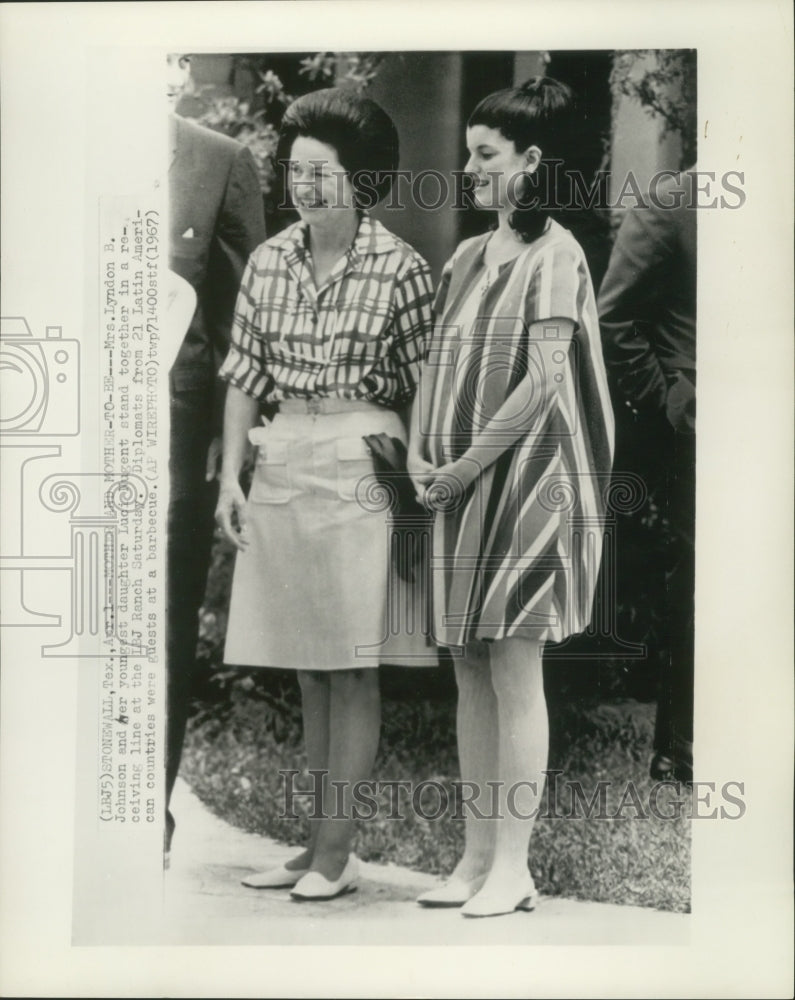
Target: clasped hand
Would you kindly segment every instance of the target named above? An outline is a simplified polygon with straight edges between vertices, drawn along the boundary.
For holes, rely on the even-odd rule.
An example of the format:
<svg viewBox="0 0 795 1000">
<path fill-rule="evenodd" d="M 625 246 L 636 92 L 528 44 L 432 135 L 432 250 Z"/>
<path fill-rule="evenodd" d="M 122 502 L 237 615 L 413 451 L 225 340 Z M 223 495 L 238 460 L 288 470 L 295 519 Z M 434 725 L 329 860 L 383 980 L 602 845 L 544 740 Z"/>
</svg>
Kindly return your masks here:
<svg viewBox="0 0 795 1000">
<path fill-rule="evenodd" d="M 419 502 L 430 511 L 448 511 L 455 508 L 464 495 L 467 489 L 476 477 L 477 469 L 476 463 L 460 459 L 436 467 L 416 453 L 410 451 L 407 457 L 407 469 L 414 485 Z"/>
</svg>

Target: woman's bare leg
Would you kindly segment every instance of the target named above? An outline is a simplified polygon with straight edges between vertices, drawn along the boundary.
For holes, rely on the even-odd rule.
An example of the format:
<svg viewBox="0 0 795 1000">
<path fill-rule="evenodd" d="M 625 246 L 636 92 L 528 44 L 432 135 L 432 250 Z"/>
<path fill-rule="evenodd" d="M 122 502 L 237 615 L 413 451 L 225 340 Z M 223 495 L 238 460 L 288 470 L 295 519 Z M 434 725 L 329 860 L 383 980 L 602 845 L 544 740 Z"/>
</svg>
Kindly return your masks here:
<svg viewBox="0 0 795 1000">
<path fill-rule="evenodd" d="M 317 671 L 298 671 L 298 680 L 301 691 L 304 741 L 307 761 L 308 770 L 328 771 L 329 743 L 330 679 L 328 673 Z M 310 838 L 308 847 L 299 855 L 284 866 L 290 870 L 309 868 L 313 858 L 320 820 L 309 819 Z M 327 789 L 325 778 L 320 784 L 322 791 L 321 804 L 327 800 Z M 318 790 L 317 777 L 315 786 Z"/>
<path fill-rule="evenodd" d="M 496 697 L 498 722 L 498 775 L 500 783 L 500 819 L 496 825 L 495 848 L 492 866 L 481 893 L 497 897 L 514 895 L 528 876 L 528 848 L 535 817 L 540 809 L 548 751 L 548 718 L 543 686 L 542 658 L 543 644 L 531 639 L 506 639 L 490 644 L 491 678 Z"/>
<path fill-rule="evenodd" d="M 463 806 L 465 820 L 465 850 L 452 875 L 468 882 L 486 873 L 492 866 L 495 843 L 495 820 L 490 818 L 497 803 L 492 800 L 492 790 L 486 783 L 497 779 L 498 755 L 497 730 L 498 723 L 496 694 L 492 685 L 488 650 L 484 643 L 472 643 L 466 647 L 465 656 L 455 660 L 455 671 L 458 688 L 457 723 L 457 741 L 462 784 L 462 797 L 470 802 Z"/>
<path fill-rule="evenodd" d="M 311 868 L 332 881 L 340 877 L 349 855 L 354 830 L 352 788 L 357 782 L 371 777 L 380 734 L 380 696 L 378 672 L 373 667 L 329 672 L 330 683 L 328 760 L 329 782 L 324 805 L 325 818 L 319 822 Z"/>
</svg>

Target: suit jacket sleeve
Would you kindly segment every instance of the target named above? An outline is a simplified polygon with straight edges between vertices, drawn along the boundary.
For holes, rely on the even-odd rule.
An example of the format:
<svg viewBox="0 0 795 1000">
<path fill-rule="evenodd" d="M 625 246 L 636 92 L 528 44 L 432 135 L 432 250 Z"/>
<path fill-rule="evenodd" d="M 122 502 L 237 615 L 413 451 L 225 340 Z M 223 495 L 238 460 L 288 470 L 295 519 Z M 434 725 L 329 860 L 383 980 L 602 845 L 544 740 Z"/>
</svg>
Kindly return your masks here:
<svg viewBox="0 0 795 1000">
<path fill-rule="evenodd" d="M 263 199 L 254 159 L 247 148 L 241 147 L 235 156 L 229 175 L 223 201 L 219 213 L 208 269 L 209 294 L 206 299 L 212 312 L 209 321 L 216 373 L 228 352 L 234 307 L 243 273 L 249 256 L 265 238 L 265 231 Z M 216 376 L 213 397 L 213 423 L 215 434 L 222 432 L 225 392 L 225 383 Z"/>
<path fill-rule="evenodd" d="M 641 412 L 659 413 L 665 409 L 667 387 L 665 377 L 654 348 L 652 334 L 655 305 L 664 292 L 666 263 L 672 250 L 665 219 L 652 208 L 634 208 L 628 210 L 621 224 L 600 291 L 598 303 L 605 361 L 610 375 L 621 396 Z"/>
</svg>

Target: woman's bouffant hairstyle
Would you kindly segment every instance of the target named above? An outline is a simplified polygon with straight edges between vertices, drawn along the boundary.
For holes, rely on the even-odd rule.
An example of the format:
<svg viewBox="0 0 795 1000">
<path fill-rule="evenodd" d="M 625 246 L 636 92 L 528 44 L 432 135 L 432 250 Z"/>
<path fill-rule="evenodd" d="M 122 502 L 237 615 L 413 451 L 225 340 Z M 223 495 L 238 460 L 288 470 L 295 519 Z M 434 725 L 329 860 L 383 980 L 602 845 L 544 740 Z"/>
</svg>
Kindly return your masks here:
<svg viewBox="0 0 795 1000">
<path fill-rule="evenodd" d="M 534 173 L 515 186 L 513 194 L 517 205 L 509 219 L 510 225 L 523 240 L 529 241 L 537 237 L 543 229 L 549 211 L 558 205 L 557 182 L 562 176 L 568 148 L 573 137 L 575 102 L 573 93 L 567 85 L 548 77 L 533 77 L 519 87 L 500 90 L 484 98 L 470 115 L 467 126 L 483 125 L 497 130 L 521 152 L 534 145 L 541 149 L 542 159 Z"/>
<path fill-rule="evenodd" d="M 397 131 L 391 118 L 377 103 L 346 88 L 328 88 L 309 93 L 297 99 L 287 108 L 282 121 L 277 149 L 277 160 L 280 165 L 288 163 L 293 143 L 299 137 L 308 137 L 333 147 L 350 178 L 353 187 L 356 207 L 360 209 L 371 209 L 390 191 L 399 160 L 399 143 Z"/>
</svg>

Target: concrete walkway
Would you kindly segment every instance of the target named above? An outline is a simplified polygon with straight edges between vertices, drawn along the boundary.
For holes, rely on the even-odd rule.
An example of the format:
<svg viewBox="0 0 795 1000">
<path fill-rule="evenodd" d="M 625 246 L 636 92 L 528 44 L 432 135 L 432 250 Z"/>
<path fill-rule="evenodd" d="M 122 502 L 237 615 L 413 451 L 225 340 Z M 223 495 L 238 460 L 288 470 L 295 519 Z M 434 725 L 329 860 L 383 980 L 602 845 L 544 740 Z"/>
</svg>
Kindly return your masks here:
<svg viewBox="0 0 795 1000">
<path fill-rule="evenodd" d="M 211 814 L 183 781 L 178 782 L 171 804 L 178 823 L 169 870 L 165 878 L 165 934 L 161 944 L 272 945 L 297 944 L 459 945 L 482 944 L 686 945 L 689 940 L 689 916 L 641 908 L 543 897 L 535 911 L 479 920 L 463 918 L 457 909 L 428 909 L 417 906 L 416 895 L 440 881 L 435 877 L 397 867 L 362 863 L 359 891 L 327 902 L 297 902 L 290 897 L 289 890 L 251 890 L 239 884 L 245 874 L 284 862 L 297 851 L 261 836 L 240 831 Z"/>
</svg>

